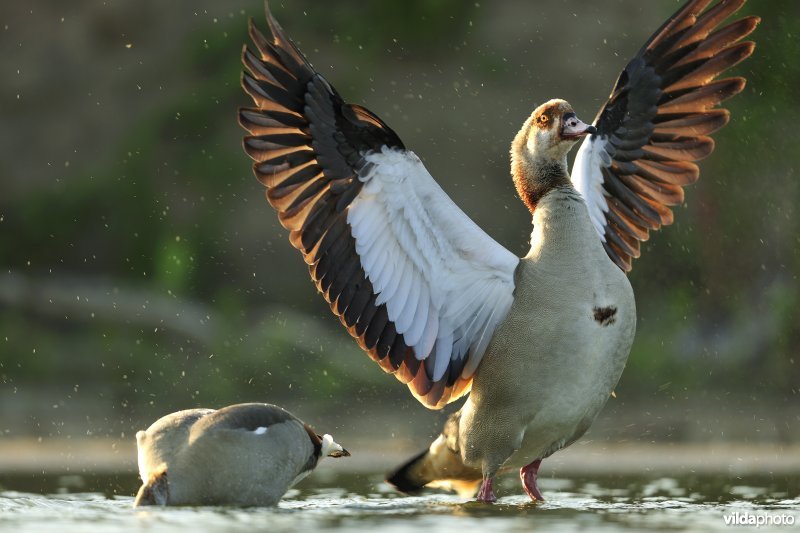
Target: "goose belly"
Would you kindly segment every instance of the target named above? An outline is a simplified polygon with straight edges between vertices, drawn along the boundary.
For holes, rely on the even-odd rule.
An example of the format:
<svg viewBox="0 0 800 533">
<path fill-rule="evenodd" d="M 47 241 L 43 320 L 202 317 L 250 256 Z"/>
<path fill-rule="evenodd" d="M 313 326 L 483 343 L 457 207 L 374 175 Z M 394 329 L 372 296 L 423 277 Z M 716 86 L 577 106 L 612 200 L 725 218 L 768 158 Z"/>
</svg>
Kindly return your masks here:
<svg viewBox="0 0 800 533">
<path fill-rule="evenodd" d="M 564 356 L 560 368 L 548 368 L 530 371 L 530 380 L 538 385 L 538 390 L 529 394 L 527 420 L 523 420 L 522 439 L 518 449 L 507 461 L 505 466 L 516 468 L 523 466 L 538 458 L 544 458 L 578 439 L 591 425 L 609 398 L 620 377 L 627 359 L 630 343 L 624 342 L 622 328 L 615 331 L 599 331 L 592 343 L 577 337 L 568 338 L 569 332 L 564 332 L 565 338 L 554 342 L 551 346 Z"/>
<path fill-rule="evenodd" d="M 631 289 L 626 277 L 617 269 L 615 274 L 585 278 L 573 285 L 553 290 L 553 278 L 519 284 L 514 304 L 506 320 L 498 329 L 475 378 L 468 408 L 474 425 L 483 427 L 464 435 L 474 450 L 484 449 L 486 454 L 495 453 L 498 446 L 506 449 L 503 468 L 519 467 L 549 455 L 580 437 L 589 427 L 610 396 L 622 373 L 635 332 L 635 306 Z"/>
</svg>

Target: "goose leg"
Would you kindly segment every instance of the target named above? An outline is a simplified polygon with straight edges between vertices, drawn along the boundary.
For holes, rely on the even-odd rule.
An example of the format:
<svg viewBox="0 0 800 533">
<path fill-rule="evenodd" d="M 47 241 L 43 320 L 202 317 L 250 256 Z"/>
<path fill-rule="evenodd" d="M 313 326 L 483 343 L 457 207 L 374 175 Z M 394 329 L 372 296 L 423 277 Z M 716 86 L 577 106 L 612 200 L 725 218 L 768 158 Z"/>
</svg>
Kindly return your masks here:
<svg viewBox="0 0 800 533">
<path fill-rule="evenodd" d="M 485 476 L 482 481 L 476 497 L 476 501 L 484 503 L 493 503 L 497 501 L 497 499 L 493 491 L 493 477 Z"/>
<path fill-rule="evenodd" d="M 520 469 L 520 476 L 524 490 L 533 501 L 543 501 L 544 499 L 537 485 L 537 480 L 538 470 L 541 464 L 541 459 L 536 459 L 536 460 L 525 466 Z"/>
</svg>

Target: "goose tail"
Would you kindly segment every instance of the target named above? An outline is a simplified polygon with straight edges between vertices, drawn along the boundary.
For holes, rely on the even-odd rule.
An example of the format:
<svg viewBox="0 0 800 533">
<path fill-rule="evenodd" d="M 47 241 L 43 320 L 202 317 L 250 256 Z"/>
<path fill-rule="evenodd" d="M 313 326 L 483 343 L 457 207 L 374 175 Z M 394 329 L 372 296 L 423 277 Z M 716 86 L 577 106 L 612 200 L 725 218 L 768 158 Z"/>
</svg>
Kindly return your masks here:
<svg viewBox="0 0 800 533">
<path fill-rule="evenodd" d="M 428 464 L 430 461 L 428 448 L 413 457 L 386 476 L 386 481 L 402 493 L 413 494 L 418 492 L 426 485 L 435 480 L 430 474 Z"/>
<path fill-rule="evenodd" d="M 482 476 L 480 470 L 464 464 L 458 446 L 458 430 L 459 412 L 451 416 L 445 426 L 443 433 L 433 442 L 429 448 L 416 455 L 401 465 L 387 476 L 386 481 L 402 492 L 409 494 L 419 493 L 424 487 L 436 488 L 454 491 L 463 497 L 471 497 L 475 495 Z"/>
</svg>

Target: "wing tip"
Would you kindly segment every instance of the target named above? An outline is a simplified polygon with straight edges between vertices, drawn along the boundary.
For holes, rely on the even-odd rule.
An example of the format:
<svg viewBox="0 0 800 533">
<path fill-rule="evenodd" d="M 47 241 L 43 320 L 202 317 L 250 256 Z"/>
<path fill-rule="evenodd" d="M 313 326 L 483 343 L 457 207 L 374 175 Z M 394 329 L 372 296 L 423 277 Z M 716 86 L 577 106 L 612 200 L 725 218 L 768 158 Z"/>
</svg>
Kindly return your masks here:
<svg viewBox="0 0 800 533">
<path fill-rule="evenodd" d="M 759 16 L 755 15 L 746 16 L 743 20 L 751 21 L 753 26 L 753 30 L 762 22 L 762 18 Z"/>
<path fill-rule="evenodd" d="M 743 51 L 746 51 L 746 55 L 741 59 L 745 59 L 751 55 L 754 51 L 756 47 L 756 43 L 753 41 L 745 41 L 741 43 L 740 44 Z"/>
<path fill-rule="evenodd" d="M 743 91 L 747 84 L 747 79 L 743 76 L 735 76 L 724 80 L 731 84 L 730 89 L 731 92 L 727 95 L 726 94 L 726 99 L 736 95 Z"/>
<path fill-rule="evenodd" d="M 249 16 L 247 21 L 248 27 L 248 34 L 251 39 L 255 42 L 257 42 L 257 38 L 259 37 L 263 38 L 263 35 L 257 25 L 253 16 Z"/>
<path fill-rule="evenodd" d="M 270 3 L 269 0 L 264 0 L 264 11 L 268 26 L 273 37 L 274 38 L 278 37 L 277 36 L 276 28 L 279 32 L 282 28 L 275 18 L 270 7 Z"/>
<path fill-rule="evenodd" d="M 641 55 L 646 51 L 651 50 L 658 47 L 676 28 L 680 28 L 686 18 L 690 17 L 694 19 L 714 0 L 690 0 L 669 17 L 653 34 L 645 43 L 639 51 L 637 56 Z"/>
<path fill-rule="evenodd" d="M 249 122 L 245 116 L 245 113 L 252 112 L 253 108 L 249 108 L 244 106 L 240 106 L 237 110 L 237 119 L 239 126 L 246 130 L 246 131 L 252 135 L 253 133 L 250 128 Z M 245 141 L 243 138 L 242 142 L 245 147 Z"/>
</svg>

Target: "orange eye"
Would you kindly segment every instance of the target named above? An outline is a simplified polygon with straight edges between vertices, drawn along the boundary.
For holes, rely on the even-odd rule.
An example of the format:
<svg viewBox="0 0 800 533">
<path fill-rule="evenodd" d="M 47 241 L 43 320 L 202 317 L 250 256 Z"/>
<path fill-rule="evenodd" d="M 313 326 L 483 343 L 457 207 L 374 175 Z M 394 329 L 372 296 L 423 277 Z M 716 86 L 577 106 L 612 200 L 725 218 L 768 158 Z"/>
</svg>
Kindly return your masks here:
<svg viewBox="0 0 800 533">
<path fill-rule="evenodd" d="M 541 127 L 547 127 L 549 123 L 549 117 L 545 114 L 540 114 L 536 119 L 537 125 Z"/>
</svg>

